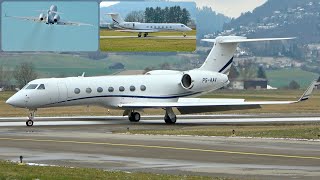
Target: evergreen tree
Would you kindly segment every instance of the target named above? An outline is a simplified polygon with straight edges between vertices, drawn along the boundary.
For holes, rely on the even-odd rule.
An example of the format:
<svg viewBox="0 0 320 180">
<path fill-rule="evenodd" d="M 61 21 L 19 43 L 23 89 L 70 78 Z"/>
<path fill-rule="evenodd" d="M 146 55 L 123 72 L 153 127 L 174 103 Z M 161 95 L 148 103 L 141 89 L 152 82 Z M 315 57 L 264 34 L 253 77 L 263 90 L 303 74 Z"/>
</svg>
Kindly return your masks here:
<svg viewBox="0 0 320 180">
<path fill-rule="evenodd" d="M 300 88 L 300 85 L 294 80 L 292 80 L 289 84 L 288 88 L 291 89 L 295 90 Z"/>
<path fill-rule="evenodd" d="M 259 66 L 257 73 L 257 77 L 260 78 L 267 79 L 267 77 L 264 69 L 263 66 Z"/>
</svg>

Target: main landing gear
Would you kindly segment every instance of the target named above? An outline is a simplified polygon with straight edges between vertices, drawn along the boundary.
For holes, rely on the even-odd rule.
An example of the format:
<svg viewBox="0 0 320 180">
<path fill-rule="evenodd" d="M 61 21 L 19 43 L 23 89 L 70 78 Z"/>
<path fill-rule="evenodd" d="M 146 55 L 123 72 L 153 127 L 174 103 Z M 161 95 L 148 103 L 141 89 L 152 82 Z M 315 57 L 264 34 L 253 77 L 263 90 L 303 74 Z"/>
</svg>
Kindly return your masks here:
<svg viewBox="0 0 320 180">
<path fill-rule="evenodd" d="M 29 117 L 28 115 L 28 120 L 26 122 L 26 126 L 31 127 L 29 126 L 33 126 L 34 122 L 33 122 L 35 115 L 36 110 L 30 110 Z"/>
<path fill-rule="evenodd" d="M 165 123 L 168 124 L 175 124 L 177 119 L 177 118 L 175 114 L 172 109 L 173 108 L 166 108 L 165 110 L 166 112 L 164 118 Z M 123 116 L 128 115 L 128 118 L 130 122 L 139 122 L 141 117 L 140 113 L 136 112 L 133 110 L 125 110 L 123 114 Z"/>
<path fill-rule="evenodd" d="M 141 117 L 140 113 L 132 111 L 131 112 L 128 116 L 130 122 L 139 122 Z"/>
<path fill-rule="evenodd" d="M 166 108 L 166 112 L 164 118 L 165 123 L 168 124 L 175 124 L 177 119 L 177 118 L 172 109 L 173 108 Z"/>
<path fill-rule="evenodd" d="M 142 33 L 140 32 L 138 35 L 139 38 L 142 37 Z M 143 36 L 146 37 L 148 36 L 148 33 L 144 33 Z"/>
</svg>

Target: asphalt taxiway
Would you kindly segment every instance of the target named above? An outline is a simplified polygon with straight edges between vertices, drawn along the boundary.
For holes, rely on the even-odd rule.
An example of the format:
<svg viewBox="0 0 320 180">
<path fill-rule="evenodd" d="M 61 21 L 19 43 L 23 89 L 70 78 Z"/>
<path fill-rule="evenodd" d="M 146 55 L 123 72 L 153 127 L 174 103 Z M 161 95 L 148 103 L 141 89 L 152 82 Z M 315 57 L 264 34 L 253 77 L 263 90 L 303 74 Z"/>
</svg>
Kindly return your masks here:
<svg viewBox="0 0 320 180">
<path fill-rule="evenodd" d="M 90 167 L 111 170 L 136 171 L 177 174 L 188 174 L 242 178 L 259 179 L 318 179 L 320 175 L 320 140 L 292 140 L 253 138 L 219 137 L 176 136 L 154 135 L 133 135 L 128 133 L 122 134 L 111 133 L 116 130 L 135 129 L 160 129 L 167 126 L 159 118 L 160 116 L 148 116 L 139 123 L 129 123 L 127 119 L 122 117 L 83 117 L 45 118 L 36 120 L 34 127 L 25 127 L 23 118 L 0 118 L 0 159 L 17 160 L 21 154 L 26 162 L 79 167 Z M 315 115 L 296 117 L 283 115 L 279 117 L 272 117 L 265 114 L 263 118 L 252 117 L 252 115 L 217 115 L 213 116 L 192 116 L 180 117 L 179 122 L 171 128 L 185 126 L 196 125 L 200 127 L 220 124 L 213 121 L 238 120 L 246 121 L 256 119 L 277 119 L 281 118 L 289 120 L 307 118 L 306 121 L 319 121 L 320 117 Z M 11 120 L 22 125 L 9 125 Z M 76 122 L 73 124 L 64 125 L 65 121 Z M 79 121 L 88 123 L 75 125 Z M 105 122 L 105 124 L 96 124 L 100 122 Z M 50 125 L 53 121 L 55 124 Z"/>
<path fill-rule="evenodd" d="M 140 38 L 136 36 L 100 36 L 100 39 L 116 39 L 120 38 L 121 39 L 125 38 L 140 39 L 196 39 L 196 36 L 189 36 L 183 37 L 182 35 L 180 36 L 154 36 L 140 37 Z"/>
</svg>

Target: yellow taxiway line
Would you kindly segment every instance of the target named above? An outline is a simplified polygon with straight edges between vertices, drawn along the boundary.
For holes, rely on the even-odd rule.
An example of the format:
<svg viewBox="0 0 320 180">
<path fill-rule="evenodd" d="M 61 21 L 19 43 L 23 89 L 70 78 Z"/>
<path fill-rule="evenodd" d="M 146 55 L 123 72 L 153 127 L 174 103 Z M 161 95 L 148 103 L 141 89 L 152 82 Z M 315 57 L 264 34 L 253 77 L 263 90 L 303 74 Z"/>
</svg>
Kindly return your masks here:
<svg viewBox="0 0 320 180">
<path fill-rule="evenodd" d="M 160 149 L 179 150 L 192 151 L 201 152 L 222 153 L 228 154 L 249 155 L 258 156 L 275 157 L 290 158 L 303 159 L 307 159 L 320 160 L 320 157 L 304 156 L 294 155 L 274 154 L 261 153 L 247 152 L 234 151 L 220 150 L 207 149 L 189 148 L 183 147 L 163 146 L 152 145 L 132 144 L 111 143 L 105 142 L 99 142 L 79 141 L 64 140 L 44 139 L 40 139 L 10 138 L 0 138 L 0 140 L 22 141 L 37 142 L 43 142 L 64 143 L 81 144 L 102 145 L 115 146 L 134 147 L 147 148 Z"/>
</svg>

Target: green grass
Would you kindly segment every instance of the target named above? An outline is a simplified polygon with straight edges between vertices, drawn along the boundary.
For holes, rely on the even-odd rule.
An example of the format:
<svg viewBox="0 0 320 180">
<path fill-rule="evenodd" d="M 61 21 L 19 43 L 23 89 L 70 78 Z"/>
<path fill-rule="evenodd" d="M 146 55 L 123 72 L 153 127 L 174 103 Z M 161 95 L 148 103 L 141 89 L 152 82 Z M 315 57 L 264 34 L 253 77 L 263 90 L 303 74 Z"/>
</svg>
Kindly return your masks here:
<svg viewBox="0 0 320 180">
<path fill-rule="evenodd" d="M 288 138 L 311 139 L 320 139 L 320 123 L 314 123 L 316 124 L 292 125 L 262 125 L 258 126 L 256 125 L 242 125 L 234 126 L 236 125 L 225 126 L 227 125 L 221 126 L 222 125 L 214 126 L 204 126 L 182 127 L 177 126 L 171 127 L 166 127 L 166 129 L 158 130 L 153 129 L 147 130 L 130 130 L 130 134 L 136 134 L 169 135 L 186 135 L 209 136 L 233 136 L 232 130 L 235 130 L 235 136 L 248 137 L 257 137 L 280 138 Z M 118 131 L 122 133 L 127 131 Z"/>
<path fill-rule="evenodd" d="M 318 74 L 310 72 L 304 71 L 300 69 L 294 68 L 296 69 L 288 69 L 272 70 L 266 71 L 269 82 L 270 85 L 274 87 L 282 87 L 286 86 L 293 80 L 297 81 L 300 85 L 301 87 L 305 87 L 308 86 L 313 79 L 317 79 L 319 76 Z"/>
<path fill-rule="evenodd" d="M 128 32 L 121 32 L 112 30 L 102 29 L 100 31 L 100 36 L 137 36 L 138 33 Z M 178 36 L 183 35 L 183 32 L 177 32 L 173 31 L 171 32 L 161 32 L 151 33 L 148 35 L 153 36 Z M 193 30 L 189 32 L 185 32 L 187 36 L 196 36 L 196 30 Z"/>
<path fill-rule="evenodd" d="M 32 54 L 26 54 L 22 55 L 16 55 L 0 56 L 0 65 L 4 66 L 6 70 L 10 70 L 13 71 L 16 66 L 23 62 L 32 62 L 34 65 L 36 70 L 39 74 L 39 77 L 57 77 L 62 75 L 67 76 L 77 76 L 82 74 L 82 72 L 86 72 L 86 76 L 103 75 L 111 74 L 115 72 L 115 70 L 109 70 L 108 67 L 115 62 L 120 62 L 124 64 L 126 69 L 135 69 L 139 70 L 143 69 L 147 67 L 158 67 L 162 64 L 166 62 L 171 64 L 176 63 L 182 63 L 186 61 L 182 56 L 170 55 L 171 56 L 154 55 L 150 56 L 146 55 L 121 55 L 109 54 L 107 58 L 99 60 L 92 60 L 84 57 L 78 56 L 67 55 L 59 54 L 40 54 L 36 55 Z"/>
<path fill-rule="evenodd" d="M 114 38 L 110 39 L 106 38 L 108 39 L 100 39 L 100 47 L 101 51 L 126 52 L 135 52 L 135 51 L 139 52 L 143 51 L 156 52 L 173 52 L 178 51 L 183 52 L 194 51 L 196 48 L 196 40 L 194 39 L 149 39 L 127 38 Z"/>
<path fill-rule="evenodd" d="M 214 178 L 202 176 L 176 175 L 155 174 L 149 173 L 142 173 L 138 172 L 132 173 L 128 173 L 116 171 L 105 171 L 97 169 L 83 168 L 54 167 L 45 167 L 22 165 L 18 165 L 14 163 L 8 162 L 0 161 L 0 180 L 13 180 L 17 179 L 22 180 L 32 180 L 36 179 L 45 180 L 64 180 L 68 179 L 83 180 L 108 179 L 112 180 L 117 179 L 123 179 L 144 180 L 157 179 L 162 180 L 166 179 L 179 180 L 204 180 L 211 179 L 218 180 L 222 180 L 225 178 Z"/>
</svg>

